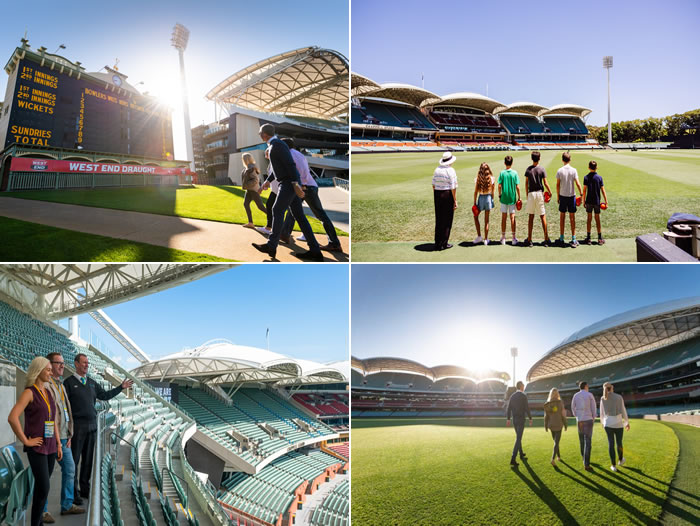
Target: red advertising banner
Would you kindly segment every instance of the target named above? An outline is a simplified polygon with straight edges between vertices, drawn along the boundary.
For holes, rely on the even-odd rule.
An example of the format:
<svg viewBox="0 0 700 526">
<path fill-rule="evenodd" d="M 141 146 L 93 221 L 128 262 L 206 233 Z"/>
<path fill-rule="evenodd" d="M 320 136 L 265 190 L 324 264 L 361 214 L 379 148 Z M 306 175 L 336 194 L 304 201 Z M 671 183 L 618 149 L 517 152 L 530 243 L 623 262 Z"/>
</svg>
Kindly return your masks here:
<svg viewBox="0 0 700 526">
<path fill-rule="evenodd" d="M 110 163 L 93 163 L 81 161 L 75 161 L 44 159 L 38 159 L 22 157 L 13 157 L 10 166 L 11 171 L 36 172 L 84 173 L 93 174 L 159 175 L 194 175 L 187 167 L 169 168 L 154 166 L 131 165 Z"/>
</svg>

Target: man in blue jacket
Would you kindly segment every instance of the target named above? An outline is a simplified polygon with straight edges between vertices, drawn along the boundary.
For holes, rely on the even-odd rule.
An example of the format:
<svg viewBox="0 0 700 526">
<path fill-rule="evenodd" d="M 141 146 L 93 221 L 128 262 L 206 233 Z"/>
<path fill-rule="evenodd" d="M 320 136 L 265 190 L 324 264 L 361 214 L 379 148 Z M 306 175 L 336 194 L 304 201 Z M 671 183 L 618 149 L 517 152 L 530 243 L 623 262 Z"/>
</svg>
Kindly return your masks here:
<svg viewBox="0 0 700 526">
<path fill-rule="evenodd" d="M 301 259 L 313 261 L 323 261 L 323 255 L 309 223 L 303 212 L 303 206 L 297 192 L 303 195 L 300 185 L 300 177 L 288 146 L 276 136 L 274 126 L 268 123 L 261 126 L 259 133 L 262 140 L 268 143 L 270 161 L 275 177 L 279 184 L 279 191 L 272 212 L 273 217 L 272 232 L 266 244 L 251 244 L 259 251 L 267 254 L 274 258 L 284 223 L 284 213 L 289 208 L 294 218 L 299 225 L 307 241 L 309 248 L 308 252 L 295 253 L 295 256 Z"/>
<path fill-rule="evenodd" d="M 516 439 L 513 450 L 510 465 L 513 467 L 517 467 L 516 457 L 519 452 L 520 458 L 523 462 L 527 458 L 522 448 L 522 438 L 524 431 L 526 414 L 529 419 L 530 426 L 532 426 L 532 418 L 527 397 L 524 393 L 524 385 L 522 381 L 518 381 L 516 385 L 516 390 L 511 396 L 508 401 L 506 409 L 507 421 L 509 427 L 512 416 L 513 423 L 513 427 L 516 433 Z"/>
</svg>

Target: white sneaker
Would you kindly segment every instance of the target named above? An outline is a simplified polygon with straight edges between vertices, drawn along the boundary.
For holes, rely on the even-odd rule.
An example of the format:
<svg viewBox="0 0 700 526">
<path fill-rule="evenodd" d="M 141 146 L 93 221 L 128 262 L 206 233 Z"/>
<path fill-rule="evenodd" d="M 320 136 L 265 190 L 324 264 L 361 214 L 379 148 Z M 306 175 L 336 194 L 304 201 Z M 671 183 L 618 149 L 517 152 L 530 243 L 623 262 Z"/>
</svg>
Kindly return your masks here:
<svg viewBox="0 0 700 526">
<path fill-rule="evenodd" d="M 481 236 L 477 236 L 474 240 L 473 244 L 475 244 L 475 245 L 480 243 L 484 240 L 483 239 Z"/>
<path fill-rule="evenodd" d="M 489 240 L 488 239 L 484 239 L 483 243 L 486 247 L 489 243 Z"/>
<path fill-rule="evenodd" d="M 301 241 L 306 241 L 306 239 L 304 235 L 304 234 L 299 235 L 301 236 L 296 237 L 296 240 Z"/>
<path fill-rule="evenodd" d="M 516 246 L 518 245 L 518 241 L 516 237 L 513 237 L 512 240 L 512 246 Z"/>
<path fill-rule="evenodd" d="M 620 460 L 619 460 L 618 464 L 619 466 L 623 466 L 624 465 L 626 461 L 624 457 Z"/>
<path fill-rule="evenodd" d="M 503 245 L 507 244 L 506 243 L 505 237 L 502 237 L 500 240 L 500 244 Z"/>
<path fill-rule="evenodd" d="M 613 466 L 610 467 L 610 468 L 613 472 L 617 472 L 618 471 L 617 467 L 613 465 Z"/>
<path fill-rule="evenodd" d="M 255 230 L 266 235 L 272 234 L 271 233 L 271 229 L 270 229 L 266 227 L 256 227 Z"/>
</svg>

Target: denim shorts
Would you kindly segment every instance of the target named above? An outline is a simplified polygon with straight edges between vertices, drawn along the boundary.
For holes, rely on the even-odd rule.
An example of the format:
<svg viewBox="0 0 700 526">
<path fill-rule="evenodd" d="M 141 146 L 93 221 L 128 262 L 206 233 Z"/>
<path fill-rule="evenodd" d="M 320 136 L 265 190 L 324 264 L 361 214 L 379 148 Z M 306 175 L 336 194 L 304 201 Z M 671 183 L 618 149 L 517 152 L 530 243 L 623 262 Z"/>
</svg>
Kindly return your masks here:
<svg viewBox="0 0 700 526">
<path fill-rule="evenodd" d="M 478 197 L 477 206 L 480 211 L 488 211 L 494 208 L 494 202 L 491 194 L 480 194 Z"/>
</svg>

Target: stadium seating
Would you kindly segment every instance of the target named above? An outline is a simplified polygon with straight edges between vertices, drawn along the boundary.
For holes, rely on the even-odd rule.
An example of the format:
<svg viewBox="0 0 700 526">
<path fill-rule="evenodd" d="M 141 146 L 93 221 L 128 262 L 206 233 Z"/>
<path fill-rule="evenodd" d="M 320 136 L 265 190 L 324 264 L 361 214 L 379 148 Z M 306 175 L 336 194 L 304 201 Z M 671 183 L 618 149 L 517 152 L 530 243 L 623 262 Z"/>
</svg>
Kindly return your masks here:
<svg viewBox="0 0 700 526">
<path fill-rule="evenodd" d="M 350 488 L 349 481 L 345 480 L 336 486 L 330 494 L 324 500 L 320 506 L 315 509 L 311 517 L 310 522 L 310 526 L 323 526 L 331 524 L 335 526 L 348 526 L 349 502 L 349 496 Z"/>
<path fill-rule="evenodd" d="M 347 459 L 349 459 L 350 450 L 348 441 L 343 443 L 333 444 L 328 445 L 327 448 L 332 450 Z"/>
</svg>

